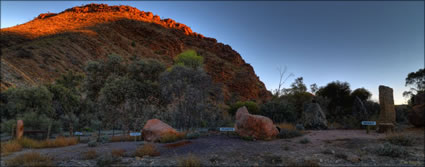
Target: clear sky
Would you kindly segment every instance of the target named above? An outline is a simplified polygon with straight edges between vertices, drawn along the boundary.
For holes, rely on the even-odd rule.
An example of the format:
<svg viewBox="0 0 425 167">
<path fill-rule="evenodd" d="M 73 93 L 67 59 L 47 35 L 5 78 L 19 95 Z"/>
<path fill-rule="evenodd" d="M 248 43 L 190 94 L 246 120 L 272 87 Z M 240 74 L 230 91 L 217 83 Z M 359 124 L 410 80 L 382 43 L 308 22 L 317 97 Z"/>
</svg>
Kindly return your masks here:
<svg viewBox="0 0 425 167">
<path fill-rule="evenodd" d="M 268 90 L 277 88 L 279 80 L 278 66 L 285 66 L 295 75 L 283 86 L 288 87 L 295 77 L 303 77 L 306 86 L 315 83 L 319 86 L 323 86 L 332 81 L 345 81 L 350 83 L 352 90 L 363 87 L 371 91 L 373 100 L 378 101 L 378 85 L 387 85 L 394 89 L 395 104 L 405 103 L 407 99 L 402 96 L 402 92 L 409 89 L 404 86 L 407 74 L 424 67 L 424 1 L 412 2 L 300 2 L 287 1 L 277 2 L 196 2 L 192 1 L 174 2 L 146 2 L 136 1 L 128 2 L 118 1 L 116 2 L 102 2 L 113 5 L 129 5 L 144 11 L 150 11 L 164 18 L 170 18 L 187 25 L 194 31 L 209 37 L 215 38 L 220 42 L 228 44 L 242 56 L 245 61 L 253 66 L 256 73 L 265 84 Z M 56 13 L 71 7 L 91 3 L 87 1 L 61 1 L 45 2 L 41 1 L 29 2 L 7 2 L 1 1 L 1 28 L 8 27 L 27 22 L 42 13 L 51 12 Z"/>
</svg>

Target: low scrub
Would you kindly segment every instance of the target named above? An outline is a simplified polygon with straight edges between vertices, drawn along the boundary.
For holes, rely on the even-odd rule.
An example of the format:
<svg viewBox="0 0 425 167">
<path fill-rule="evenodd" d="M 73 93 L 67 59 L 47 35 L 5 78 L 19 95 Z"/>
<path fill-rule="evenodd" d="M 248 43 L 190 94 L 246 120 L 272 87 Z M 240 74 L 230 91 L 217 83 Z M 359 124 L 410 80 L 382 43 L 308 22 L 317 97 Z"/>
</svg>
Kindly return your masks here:
<svg viewBox="0 0 425 167">
<path fill-rule="evenodd" d="M 149 144 L 145 144 L 137 149 L 134 154 L 135 156 L 140 157 L 147 156 L 145 155 L 152 156 L 159 156 L 160 154 L 157 150 L 155 145 L 151 143 L 147 143 Z"/>
<path fill-rule="evenodd" d="M 186 134 L 184 133 L 176 133 L 178 134 L 172 133 L 168 133 L 166 134 L 165 134 L 162 136 L 161 137 L 159 140 L 160 143 L 168 143 L 177 141 L 185 138 L 186 136 Z"/>
<path fill-rule="evenodd" d="M 124 156 L 124 155 L 126 151 L 123 149 L 115 149 L 111 151 L 111 155 L 116 157 L 120 157 Z"/>
<path fill-rule="evenodd" d="M 7 160 L 5 162 L 6 166 L 53 166 L 52 158 L 47 156 L 44 156 L 38 153 L 34 152 L 28 152 L 30 153 L 25 153 L 23 154 Z"/>
<path fill-rule="evenodd" d="M 280 123 L 275 126 L 279 127 L 282 131 L 282 129 L 289 130 L 296 130 L 296 128 L 293 124 L 287 123 Z"/>
<path fill-rule="evenodd" d="M 5 142 L 1 143 L 1 156 L 5 156 L 10 154 L 11 153 L 19 151 L 23 148 L 22 147 L 17 141 L 7 141 L 9 142 Z"/>
<path fill-rule="evenodd" d="M 23 137 L 20 139 L 16 140 L 16 142 L 20 144 L 23 148 L 46 148 L 63 147 L 77 144 L 78 143 L 78 139 L 73 137 L 72 138 L 58 137 L 56 139 L 52 139 L 44 140 L 40 141 L 31 139 L 29 138 Z"/>
<path fill-rule="evenodd" d="M 395 157 L 404 157 L 408 155 L 408 153 L 405 149 L 405 148 L 393 145 L 392 145 L 389 143 L 384 143 L 377 151 L 378 155 L 384 156 Z"/>
<path fill-rule="evenodd" d="M 405 146 L 412 146 L 414 143 L 414 138 L 412 136 L 404 135 L 390 135 L 385 138 L 385 140 L 392 144 L 396 145 Z"/>
<path fill-rule="evenodd" d="M 178 166 L 185 167 L 199 167 L 201 166 L 201 162 L 200 162 L 199 158 L 193 155 L 189 155 L 189 156 L 185 158 L 179 159 Z"/>
<path fill-rule="evenodd" d="M 114 156 L 110 154 L 105 154 L 96 159 L 96 166 L 105 167 L 115 166 L 115 164 L 118 164 L 120 161 L 121 163 L 121 158 L 119 157 Z M 118 165 L 116 165 L 118 166 L 120 165 Z"/>
<path fill-rule="evenodd" d="M 291 130 L 283 129 L 282 128 L 277 136 L 278 138 L 283 139 L 298 137 L 303 135 L 303 133 L 301 131 L 297 130 L 295 128 Z"/>
<path fill-rule="evenodd" d="M 97 152 L 94 150 L 90 150 L 84 153 L 84 159 L 89 160 L 97 158 L 98 156 Z"/>
</svg>

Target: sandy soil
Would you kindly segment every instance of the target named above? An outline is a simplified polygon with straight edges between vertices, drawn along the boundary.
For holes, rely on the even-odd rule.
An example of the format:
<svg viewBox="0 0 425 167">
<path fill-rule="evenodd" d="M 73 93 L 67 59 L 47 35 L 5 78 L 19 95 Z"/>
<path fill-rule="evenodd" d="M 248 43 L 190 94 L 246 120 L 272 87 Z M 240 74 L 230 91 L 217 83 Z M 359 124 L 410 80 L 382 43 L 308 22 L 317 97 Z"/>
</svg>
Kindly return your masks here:
<svg viewBox="0 0 425 167">
<path fill-rule="evenodd" d="M 119 165 L 134 166 L 152 166 L 177 165 L 179 161 L 186 156 L 193 155 L 200 159 L 202 165 L 215 166 L 280 166 L 310 163 L 316 163 L 322 166 L 405 166 L 424 166 L 424 136 L 423 129 L 403 131 L 404 134 L 411 135 L 415 140 L 415 146 L 401 146 L 409 152 L 409 156 L 397 158 L 377 155 L 376 149 L 382 145 L 387 134 L 380 134 L 372 132 L 370 134 L 366 134 L 365 130 L 337 130 L 307 131 L 304 136 L 288 139 L 278 139 L 270 141 L 248 141 L 240 139 L 236 136 L 214 133 L 196 139 L 190 140 L 190 144 L 172 148 L 165 147 L 165 144 L 155 143 L 161 155 L 156 157 L 145 157 L 141 158 L 131 156 L 136 148 L 144 144 L 144 142 L 126 142 L 106 143 L 90 149 L 87 144 L 80 144 L 72 146 L 60 148 L 42 149 L 27 149 L 2 158 L 2 165 L 5 159 L 12 158 L 26 152 L 35 151 L 53 157 L 56 163 L 60 166 L 94 166 L 97 160 L 84 160 L 83 153 L 93 149 L 102 154 L 110 153 L 114 149 L 122 149 L 126 150 L 126 156 L 123 157 Z M 309 139 L 311 143 L 303 144 L 299 141 L 305 138 Z"/>
</svg>

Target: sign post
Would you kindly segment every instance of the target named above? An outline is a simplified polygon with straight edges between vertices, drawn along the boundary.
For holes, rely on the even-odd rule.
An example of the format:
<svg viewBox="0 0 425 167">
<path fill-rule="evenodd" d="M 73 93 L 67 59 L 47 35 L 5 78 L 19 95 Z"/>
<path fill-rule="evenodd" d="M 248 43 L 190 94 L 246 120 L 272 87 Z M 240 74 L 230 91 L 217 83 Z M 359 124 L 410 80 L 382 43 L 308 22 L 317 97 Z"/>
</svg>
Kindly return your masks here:
<svg viewBox="0 0 425 167">
<path fill-rule="evenodd" d="M 376 126 L 376 121 L 362 121 L 361 124 L 367 126 L 366 129 L 367 134 L 369 134 L 370 128 L 370 126 Z"/>
<path fill-rule="evenodd" d="M 231 127 L 220 127 L 219 130 L 221 132 L 226 132 L 227 137 L 229 134 L 229 132 L 231 132 L 235 131 L 235 128 Z"/>
<path fill-rule="evenodd" d="M 137 140 L 137 136 L 141 136 L 141 132 L 132 132 L 131 131 L 130 136 L 134 136 L 135 143 Z"/>
</svg>

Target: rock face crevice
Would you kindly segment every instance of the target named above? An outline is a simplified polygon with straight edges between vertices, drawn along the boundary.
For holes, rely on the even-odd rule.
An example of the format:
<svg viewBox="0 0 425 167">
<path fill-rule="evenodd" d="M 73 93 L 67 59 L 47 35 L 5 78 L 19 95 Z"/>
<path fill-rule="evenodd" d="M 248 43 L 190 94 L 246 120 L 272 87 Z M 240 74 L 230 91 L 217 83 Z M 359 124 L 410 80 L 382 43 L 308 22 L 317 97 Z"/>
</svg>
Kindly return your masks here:
<svg viewBox="0 0 425 167">
<path fill-rule="evenodd" d="M 197 50 L 198 54 L 204 57 L 205 63 L 204 67 L 215 83 L 222 85 L 224 99 L 228 101 L 232 96 L 237 96 L 239 100 L 250 100 L 261 102 L 271 99 L 271 94 L 255 73 L 251 65 L 247 64 L 238 53 L 229 46 L 218 42 L 214 39 L 206 37 L 194 32 L 187 26 L 170 19 L 163 19 L 149 12 L 145 12 L 129 6 L 110 6 L 102 4 L 90 4 L 71 8 L 57 14 L 52 13 L 42 14 L 33 20 L 23 24 L 1 30 L 2 56 L 1 67 L 1 90 L 11 87 L 34 85 L 51 82 L 62 74 L 70 70 L 82 73 L 83 68 L 88 61 L 92 60 L 105 59 L 108 55 L 113 53 L 122 56 L 126 61 L 134 56 L 142 58 L 156 59 L 168 66 L 172 65 L 175 56 L 187 49 Z"/>
</svg>

